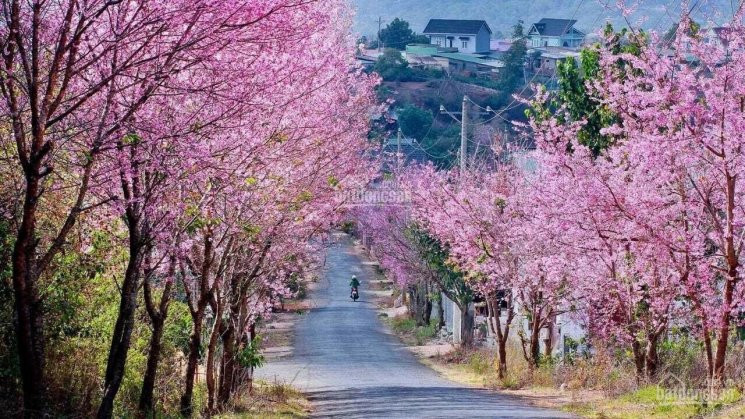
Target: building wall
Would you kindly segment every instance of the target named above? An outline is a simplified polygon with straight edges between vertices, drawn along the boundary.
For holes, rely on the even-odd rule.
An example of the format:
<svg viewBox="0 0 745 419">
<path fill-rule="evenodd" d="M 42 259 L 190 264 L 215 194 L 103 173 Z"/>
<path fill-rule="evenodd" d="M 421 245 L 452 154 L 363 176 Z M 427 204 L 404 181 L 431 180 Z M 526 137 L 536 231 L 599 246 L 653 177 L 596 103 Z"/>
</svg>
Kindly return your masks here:
<svg viewBox="0 0 745 419">
<path fill-rule="evenodd" d="M 556 316 L 556 322 L 552 331 L 552 356 L 561 356 L 568 355 L 570 351 L 570 347 L 565 347 L 565 342 L 572 340 L 576 342 L 579 341 L 587 335 L 583 326 L 566 314 Z M 530 326 L 529 319 L 520 313 L 519 305 L 515 307 L 517 313 L 513 319 L 510 332 L 509 339 L 515 345 L 521 345 L 521 340 L 519 336 L 521 332 L 526 336 L 530 336 Z M 540 333 L 539 349 L 542 354 L 545 350 L 545 341 L 549 329 L 543 328 Z M 496 344 L 495 337 L 491 335 L 491 330 L 488 328 L 487 345 L 492 345 Z M 506 313 L 500 317 L 503 327 L 506 320 Z M 586 347 L 576 348 L 581 352 L 587 349 Z"/>
<path fill-rule="evenodd" d="M 485 26 L 482 26 L 477 36 L 475 43 L 475 48 L 474 52 L 490 52 L 491 37 Z"/>
<path fill-rule="evenodd" d="M 537 35 L 531 35 L 531 47 L 559 47 L 576 48 L 580 46 L 582 42 L 583 38 L 579 37 L 568 36 L 558 37 L 548 37 Z"/>
<path fill-rule="evenodd" d="M 444 293 L 441 293 L 441 297 L 443 302 L 443 309 L 444 313 L 443 314 L 444 318 L 445 328 L 448 333 L 453 333 L 453 309 L 455 305 Z"/>
<path fill-rule="evenodd" d="M 437 45 L 443 47 L 451 47 L 451 43 L 449 37 L 452 37 L 452 47 L 457 48 L 459 52 L 465 53 L 488 52 L 490 49 L 490 37 L 485 28 L 482 28 L 480 33 L 476 36 L 472 35 L 455 34 L 435 35 L 430 35 L 430 44 Z M 466 43 L 466 47 L 463 47 L 464 40 Z"/>
<path fill-rule="evenodd" d="M 435 45 L 443 47 L 447 47 L 448 46 L 445 35 L 431 35 L 430 38 L 430 44 Z"/>
<path fill-rule="evenodd" d="M 562 47 L 576 48 L 581 46 L 583 39 L 582 37 L 570 36 L 565 36 L 561 38 L 560 42 Z"/>
<path fill-rule="evenodd" d="M 476 53 L 476 37 L 469 35 L 455 35 L 455 45 L 459 50 L 459 52 L 470 53 Z M 465 40 L 467 47 L 463 47 L 463 43 Z"/>
<path fill-rule="evenodd" d="M 533 35 L 531 38 L 531 47 L 547 47 L 545 46 L 553 47 L 557 47 L 561 46 L 561 42 L 560 38 L 556 37 L 548 37 L 537 35 Z"/>
</svg>

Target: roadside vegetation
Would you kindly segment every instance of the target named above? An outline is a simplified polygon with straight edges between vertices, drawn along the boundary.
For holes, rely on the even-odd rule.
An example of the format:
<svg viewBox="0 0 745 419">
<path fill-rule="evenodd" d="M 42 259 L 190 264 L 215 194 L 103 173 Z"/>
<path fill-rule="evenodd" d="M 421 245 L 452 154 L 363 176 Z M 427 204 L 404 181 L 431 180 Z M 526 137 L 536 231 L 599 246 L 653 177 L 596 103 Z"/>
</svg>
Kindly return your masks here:
<svg viewBox="0 0 745 419">
<path fill-rule="evenodd" d="M 686 375 L 686 370 L 695 367 L 682 360 L 677 365 L 671 366 L 663 379 L 638 382 L 632 361 L 617 354 L 599 354 L 593 357 L 565 360 L 557 359 L 544 362 L 537 368 L 531 368 L 517 345 L 511 345 L 508 352 L 509 363 L 512 367 L 504 377 L 498 377 L 497 371 L 499 360 L 494 350 L 483 348 L 471 348 L 459 347 L 441 354 L 419 358 L 422 362 L 448 379 L 470 386 L 495 390 L 523 399 L 536 406 L 563 410 L 583 417 L 594 418 L 697 418 L 701 417 L 722 418 L 740 418 L 745 412 L 745 401 L 742 387 L 734 385 L 717 390 L 713 402 L 706 392 L 675 393 L 671 388 L 680 382 L 670 383 L 670 379 L 693 382 L 705 380 L 705 377 Z M 417 327 L 413 319 L 405 315 L 388 320 L 391 329 L 408 346 L 419 346 L 427 344 L 437 333 L 436 322 L 429 327 Z M 671 360 L 685 358 L 685 353 L 670 354 Z"/>
<path fill-rule="evenodd" d="M 717 45 L 685 14 L 673 32 L 674 45 L 644 31 L 606 27 L 603 41 L 586 47 L 577 59 L 564 59 L 557 67 L 557 91 L 539 88 L 529 104 L 522 133 L 533 140 L 536 150 L 510 150 L 512 145 L 497 136 L 491 144 L 500 158 L 467 159 L 457 169 L 443 170 L 429 166 L 407 168 L 391 173 L 411 199 L 410 206 L 390 205 L 364 209 L 357 219 L 372 244 L 371 251 L 405 298 L 409 318 L 394 319 L 393 328 L 405 336 L 427 326 L 439 296 L 445 295 L 462 311 L 459 350 L 427 361 L 446 375 L 462 382 L 524 395 L 538 391 L 563 408 L 591 417 L 674 417 L 737 416 L 742 409 L 745 380 L 745 287 L 742 276 L 745 205 L 741 174 L 745 159 L 741 127 L 745 127 L 745 78 L 736 68 L 745 62 L 745 50 L 727 45 L 742 45 L 744 5 L 740 7 Z M 476 327 L 468 306 L 477 302 L 483 323 Z M 487 334 L 491 348 L 476 350 Z"/>
<path fill-rule="evenodd" d="M 216 416 L 216 419 L 277 419 L 304 418 L 308 417 L 312 411 L 311 404 L 302 394 L 290 385 L 278 383 L 269 383 L 258 380 L 249 396 L 237 398 L 231 408 L 231 413 Z"/>
<path fill-rule="evenodd" d="M 460 125 L 440 111 L 440 105 L 451 111 L 460 111 L 464 94 L 483 106 L 498 110 L 504 119 L 491 116 L 474 116 L 474 121 L 480 129 L 468 134 L 477 143 L 499 131 L 503 135 L 514 136 L 511 124 L 504 124 L 505 120 L 526 121 L 523 104 L 513 99 L 513 93 L 529 94 L 530 89 L 525 84 L 523 68 L 527 50 L 522 23 L 516 24 L 512 31 L 516 41 L 504 56 L 505 68 L 496 76 L 480 76 L 427 67 L 411 66 L 402 53 L 407 43 L 423 42 L 427 39 L 413 33 L 406 21 L 397 18 L 380 32 L 386 46 L 396 46 L 385 49 L 372 68 L 385 81 L 377 89 L 378 100 L 391 102 L 391 109 L 398 117 L 396 126 L 387 126 L 387 122 L 373 128 L 370 137 L 382 142 L 395 135 L 398 127 L 406 137 L 415 138 L 425 152 L 425 159 L 442 168 L 451 167 L 456 160 L 460 141 Z M 361 40 L 368 48 L 378 47 L 373 41 Z M 489 122 L 479 123 L 490 118 Z"/>
<path fill-rule="evenodd" d="M 202 0 L 59 0 L 2 3 L 0 42 L 3 47 L 0 101 L 0 411 L 7 417 L 207 417 L 226 413 L 239 405 L 260 417 L 267 408 L 280 415 L 302 413 L 292 407 L 297 395 L 279 386 L 252 391 L 254 371 L 265 362 L 259 329 L 278 310 L 303 310 L 290 300 L 306 293 L 304 285 L 323 262 L 324 240 L 341 220 L 351 192 L 376 176 L 369 156 L 369 111 L 386 108 L 375 100 L 378 77 L 365 73 L 355 59 L 349 5 L 346 0 L 303 1 L 271 0 L 231 2 Z M 265 335 L 264 344 L 286 346 L 289 332 Z"/>
<path fill-rule="evenodd" d="M 416 322 L 417 321 L 407 315 L 403 315 L 389 319 L 389 324 L 393 331 L 408 345 L 419 346 L 423 345 L 435 337 L 438 331 L 438 326 L 436 321 L 429 322 L 430 324 L 423 326 L 417 326 Z"/>
</svg>

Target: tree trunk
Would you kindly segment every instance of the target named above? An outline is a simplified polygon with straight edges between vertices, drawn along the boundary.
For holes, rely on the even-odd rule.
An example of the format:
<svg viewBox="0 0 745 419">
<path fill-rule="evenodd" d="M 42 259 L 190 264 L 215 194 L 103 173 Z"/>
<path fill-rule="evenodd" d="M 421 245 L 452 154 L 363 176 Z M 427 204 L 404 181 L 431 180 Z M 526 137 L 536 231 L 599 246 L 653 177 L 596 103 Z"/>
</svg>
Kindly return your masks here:
<svg viewBox="0 0 745 419">
<path fill-rule="evenodd" d="M 196 313 L 192 314 L 193 320 L 192 331 L 190 336 L 188 348 L 189 349 L 185 379 L 184 391 L 180 400 L 180 410 L 182 415 L 188 417 L 193 414 L 193 409 L 192 400 L 195 375 L 197 372 L 199 357 L 199 352 L 201 344 L 202 325 L 205 311 L 205 307 L 199 307 Z"/>
<path fill-rule="evenodd" d="M 218 397 L 218 402 L 219 406 L 226 406 L 230 399 L 232 393 L 234 380 L 236 351 L 235 338 L 235 331 L 232 325 L 228 325 L 227 329 L 223 336 L 223 353 L 221 363 L 220 386 Z"/>
<path fill-rule="evenodd" d="M 647 378 L 651 378 L 656 375 L 659 362 L 657 347 L 658 347 L 659 334 L 654 334 L 649 337 L 645 350 L 645 354 L 644 358 L 645 364 L 645 373 Z"/>
<path fill-rule="evenodd" d="M 737 278 L 737 269 L 738 261 L 730 262 L 730 268 L 724 291 L 724 300 L 723 302 L 724 308 L 719 325 L 719 329 L 717 334 L 716 351 L 714 357 L 713 374 L 712 381 L 724 384 L 725 374 L 725 366 L 727 346 L 729 341 L 729 337 L 731 322 L 731 315 L 730 310 L 732 306 L 735 285 Z"/>
<path fill-rule="evenodd" d="M 154 416 L 154 407 L 153 396 L 159 361 L 161 356 L 162 340 L 167 313 L 170 302 L 172 282 L 175 269 L 175 259 L 171 258 L 167 280 L 158 309 L 156 309 L 152 298 L 149 282 L 151 271 L 145 281 L 144 294 L 148 314 L 152 324 L 153 329 L 151 337 L 146 370 L 143 381 L 139 404 L 139 411 L 142 416 L 150 415 Z"/>
<path fill-rule="evenodd" d="M 438 321 L 438 330 L 440 330 L 444 328 L 446 324 L 445 321 L 445 312 L 443 304 L 443 298 L 441 294 L 440 293 L 439 298 L 437 298 Z M 436 291 L 439 293 L 439 290 Z"/>
<path fill-rule="evenodd" d="M 533 368 L 537 368 L 540 363 L 540 329 L 534 328 L 531 333 L 530 344 L 530 354 L 531 358 L 530 363 Z"/>
<path fill-rule="evenodd" d="M 707 361 L 707 369 L 708 377 L 710 380 L 714 378 L 714 367 L 712 347 L 711 336 L 708 329 L 704 324 L 703 329 L 703 334 L 704 350 L 706 355 Z"/>
<path fill-rule="evenodd" d="M 526 343 L 523 339 L 523 351 L 530 368 L 535 368 L 539 367 L 541 354 L 540 353 L 540 312 L 534 309 L 529 324 L 530 336 L 527 342 L 527 352 L 525 348 Z"/>
<path fill-rule="evenodd" d="M 474 335 L 473 331 L 474 325 L 474 317 L 473 313 L 469 309 L 470 303 L 467 303 L 462 306 L 463 307 L 459 306 L 462 314 L 461 327 L 461 337 L 462 343 L 460 344 L 464 347 L 472 347 L 474 343 Z"/>
<path fill-rule="evenodd" d="M 644 376 L 644 354 L 641 348 L 641 344 L 635 338 L 632 344 L 632 352 L 634 359 L 635 366 L 636 372 L 637 382 L 641 382 Z"/>
<path fill-rule="evenodd" d="M 204 235 L 204 246 L 202 250 L 202 259 L 199 277 L 198 295 L 194 296 L 188 284 L 184 281 L 184 289 L 186 293 L 190 312 L 192 319 L 192 331 L 189 341 L 189 351 L 187 362 L 184 391 L 180 400 L 180 411 L 183 416 L 190 416 L 194 413 L 192 401 L 195 375 L 198 370 L 199 354 L 203 324 L 207 306 L 213 298 L 213 288 L 210 288 L 209 279 L 214 257 L 212 237 L 212 231 L 208 229 Z M 182 279 L 187 277 L 182 265 Z"/>
<path fill-rule="evenodd" d="M 514 315 L 514 310 L 511 301 L 511 297 L 507 297 L 507 315 L 503 329 L 501 319 L 501 315 L 500 300 L 492 297 L 487 300 L 487 304 L 489 319 L 489 324 L 494 335 L 498 349 L 498 366 L 497 370 L 499 379 L 503 379 L 507 371 L 507 362 L 506 347 L 509 338 L 510 328 Z"/>
<path fill-rule="evenodd" d="M 46 407 L 45 400 L 47 388 L 44 372 L 45 363 L 43 311 L 39 296 L 37 280 L 38 276 L 34 262 L 36 255 L 36 212 L 38 204 L 39 186 L 38 167 L 32 168 L 33 173 L 26 173 L 26 192 L 24 200 L 22 221 L 17 234 L 12 257 L 12 277 L 14 293 L 16 319 L 15 323 L 19 362 L 23 390 L 24 414 L 28 417 L 44 417 Z"/>
<path fill-rule="evenodd" d="M 110 347 L 104 384 L 104 392 L 97 416 L 100 419 L 110 418 L 112 415 L 114 400 L 123 379 L 128 350 L 130 346 L 131 335 L 134 328 L 134 317 L 137 306 L 137 295 L 139 287 L 141 262 L 143 254 L 143 250 L 139 235 L 136 230 L 130 227 L 129 251 L 130 255 L 121 290 L 121 297 L 119 311 Z M 128 216 L 129 226 L 136 226 L 137 221 L 135 217 Z"/>
<path fill-rule="evenodd" d="M 139 410 L 142 417 L 151 416 L 155 417 L 153 397 L 157 372 L 162 346 L 162 339 L 164 328 L 164 319 L 152 319 L 152 325 L 153 329 L 149 345 L 149 350 L 146 369 L 143 381 L 139 403 Z"/>
<path fill-rule="evenodd" d="M 221 330 L 223 329 L 222 321 L 223 313 L 222 305 L 220 298 L 216 298 L 215 307 L 216 305 L 216 314 L 209 341 L 206 365 L 206 381 L 208 393 L 208 414 L 212 414 L 215 410 L 216 391 L 215 380 L 215 360 L 217 345 L 220 335 Z"/>
<path fill-rule="evenodd" d="M 428 288 L 426 282 L 420 281 L 409 287 L 409 307 L 412 318 L 415 320 L 417 326 L 428 326 L 431 318 L 432 304 L 428 297 Z"/>
<path fill-rule="evenodd" d="M 553 330 L 555 318 L 554 320 L 553 318 L 549 320 L 548 319 L 546 329 L 547 329 L 546 338 L 542 341 L 544 341 L 544 358 L 548 359 L 552 358 L 553 342 Z"/>
<path fill-rule="evenodd" d="M 735 210 L 737 206 L 736 192 L 737 188 L 736 184 L 738 179 L 736 174 L 732 174 L 725 164 L 724 172 L 726 177 L 726 227 L 723 233 L 725 261 L 727 265 L 727 276 L 724 286 L 722 302 L 723 308 L 721 318 L 719 322 L 713 368 L 713 381 L 724 385 L 725 373 L 725 360 L 731 324 L 731 312 L 733 308 L 734 292 L 739 277 L 738 272 L 740 261 L 740 249 L 736 241 L 738 236 L 735 231 Z"/>
</svg>

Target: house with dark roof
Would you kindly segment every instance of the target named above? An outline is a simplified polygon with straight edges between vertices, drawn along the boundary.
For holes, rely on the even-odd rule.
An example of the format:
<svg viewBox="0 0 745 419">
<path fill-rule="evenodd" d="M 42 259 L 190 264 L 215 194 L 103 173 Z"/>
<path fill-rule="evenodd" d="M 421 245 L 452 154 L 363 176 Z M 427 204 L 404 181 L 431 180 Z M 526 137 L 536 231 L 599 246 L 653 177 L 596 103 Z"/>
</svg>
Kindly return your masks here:
<svg viewBox="0 0 745 419">
<path fill-rule="evenodd" d="M 704 34 L 704 42 L 718 48 L 728 48 L 731 40 L 744 36 L 740 30 L 727 27 L 711 27 Z"/>
<path fill-rule="evenodd" d="M 580 47 L 586 35 L 585 33 L 575 28 L 576 20 L 564 19 L 543 18 L 538 22 L 533 24 L 527 35 L 529 39 L 529 45 L 535 48 L 540 47 L 553 47 L 576 48 Z"/>
<path fill-rule="evenodd" d="M 492 31 L 486 22 L 482 20 L 433 19 L 431 19 L 423 32 L 424 35 L 429 36 L 431 44 L 442 47 L 453 48 L 457 48 L 459 53 L 488 53 L 490 50 L 490 42 Z"/>
<path fill-rule="evenodd" d="M 386 172 L 390 171 L 398 165 L 406 166 L 413 164 L 423 164 L 427 162 L 428 158 L 426 152 L 415 139 L 404 137 L 400 138 L 393 136 L 385 141 L 382 148 L 383 164 L 382 170 Z"/>
</svg>

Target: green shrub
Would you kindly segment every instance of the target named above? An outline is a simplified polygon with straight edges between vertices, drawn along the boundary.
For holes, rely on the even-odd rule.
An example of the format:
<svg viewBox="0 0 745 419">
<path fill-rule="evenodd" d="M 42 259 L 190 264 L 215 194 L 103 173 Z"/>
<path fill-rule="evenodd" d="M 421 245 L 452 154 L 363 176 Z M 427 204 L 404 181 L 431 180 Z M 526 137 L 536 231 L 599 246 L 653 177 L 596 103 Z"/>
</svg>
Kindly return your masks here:
<svg viewBox="0 0 745 419">
<path fill-rule="evenodd" d="M 340 230 L 345 233 L 350 235 L 354 233 L 356 228 L 356 225 L 354 221 L 344 221 L 340 226 Z"/>
<path fill-rule="evenodd" d="M 239 365 L 244 368 L 258 368 L 264 365 L 265 360 L 264 356 L 260 353 L 261 337 L 256 335 L 252 340 L 252 341 L 242 347 L 238 352 L 237 357 Z"/>
<path fill-rule="evenodd" d="M 418 345 L 422 345 L 431 339 L 435 337 L 437 333 L 437 321 L 431 321 L 429 325 L 425 326 L 417 327 L 415 333 L 415 338 Z"/>
<path fill-rule="evenodd" d="M 290 277 L 288 284 L 288 289 L 294 294 L 294 298 L 301 299 L 306 298 L 307 294 L 307 287 L 305 283 L 302 279 L 297 273 L 293 273 Z"/>
<path fill-rule="evenodd" d="M 662 377 L 671 375 L 692 385 L 699 386 L 705 385 L 707 377 L 707 368 L 705 358 L 702 356 L 703 352 L 703 347 L 702 343 L 691 337 L 687 331 L 675 328 L 669 333 L 668 338 L 659 344 L 659 358 L 665 373 Z"/>
<path fill-rule="evenodd" d="M 407 316 L 398 316 L 391 319 L 391 326 L 394 332 L 401 334 L 402 333 L 409 333 L 413 332 L 416 328 L 416 324 L 415 320 Z"/>
<path fill-rule="evenodd" d="M 470 370 L 477 374 L 485 374 L 493 369 L 493 358 L 492 358 L 481 352 L 476 352 L 469 357 L 468 362 L 468 366 Z"/>
</svg>

